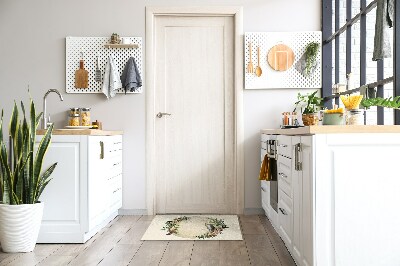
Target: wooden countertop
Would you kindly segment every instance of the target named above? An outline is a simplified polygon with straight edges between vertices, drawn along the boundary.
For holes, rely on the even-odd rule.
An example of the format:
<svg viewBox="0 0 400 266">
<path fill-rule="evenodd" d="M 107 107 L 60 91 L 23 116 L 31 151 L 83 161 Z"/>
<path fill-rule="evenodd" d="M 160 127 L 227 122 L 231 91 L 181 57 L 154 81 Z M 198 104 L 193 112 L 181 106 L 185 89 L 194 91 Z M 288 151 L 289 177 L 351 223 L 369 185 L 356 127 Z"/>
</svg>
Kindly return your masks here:
<svg viewBox="0 0 400 266">
<path fill-rule="evenodd" d="M 84 135 L 101 136 L 123 135 L 123 131 L 111 131 L 107 130 L 87 129 L 54 129 L 53 131 L 53 135 Z M 45 130 L 41 129 L 37 131 L 37 135 L 43 135 L 45 134 Z"/>
<path fill-rule="evenodd" d="M 348 126 L 344 125 L 338 126 L 340 125 L 328 125 L 322 126 L 312 126 L 302 127 L 290 129 L 263 129 L 259 132 L 266 134 L 271 134 L 294 135 L 302 135 L 325 134 L 329 134 L 352 133 L 400 133 L 400 125 L 356 125 Z"/>
</svg>

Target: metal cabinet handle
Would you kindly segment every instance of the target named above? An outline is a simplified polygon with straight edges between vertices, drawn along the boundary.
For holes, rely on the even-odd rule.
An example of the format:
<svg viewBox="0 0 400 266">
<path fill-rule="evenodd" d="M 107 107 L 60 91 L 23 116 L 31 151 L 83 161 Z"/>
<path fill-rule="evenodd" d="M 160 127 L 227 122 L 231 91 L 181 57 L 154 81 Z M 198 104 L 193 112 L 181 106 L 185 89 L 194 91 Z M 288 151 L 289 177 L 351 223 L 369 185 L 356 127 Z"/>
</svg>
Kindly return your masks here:
<svg viewBox="0 0 400 266">
<path fill-rule="evenodd" d="M 262 186 L 261 189 L 263 192 L 267 192 L 266 191 Z"/>
<path fill-rule="evenodd" d="M 104 142 L 102 141 L 100 141 L 100 159 L 104 159 Z"/>
<path fill-rule="evenodd" d="M 277 174 L 286 179 L 287 177 L 288 176 L 283 173 L 279 173 Z"/>
<path fill-rule="evenodd" d="M 283 215 L 288 215 L 284 209 L 280 208 L 279 209 Z"/>
<path fill-rule="evenodd" d="M 283 147 L 287 147 L 287 145 L 285 144 L 279 144 L 276 146 Z"/>
<path fill-rule="evenodd" d="M 294 146 L 295 150 L 295 170 L 298 171 L 302 171 L 302 164 L 299 159 L 299 154 L 302 149 L 302 147 L 301 143 L 299 143 Z"/>
<path fill-rule="evenodd" d="M 169 113 L 164 113 L 160 112 L 156 115 L 158 118 L 163 118 L 161 117 L 168 115 L 166 116 L 171 116 L 171 114 Z"/>
</svg>

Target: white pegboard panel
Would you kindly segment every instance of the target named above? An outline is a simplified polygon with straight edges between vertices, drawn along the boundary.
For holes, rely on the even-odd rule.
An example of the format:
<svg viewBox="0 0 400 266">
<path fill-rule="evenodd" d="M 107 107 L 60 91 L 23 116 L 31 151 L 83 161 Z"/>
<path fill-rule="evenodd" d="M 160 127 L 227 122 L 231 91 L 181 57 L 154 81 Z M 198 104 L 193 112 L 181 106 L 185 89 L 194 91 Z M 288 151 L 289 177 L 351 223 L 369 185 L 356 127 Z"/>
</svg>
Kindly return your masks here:
<svg viewBox="0 0 400 266">
<path fill-rule="evenodd" d="M 126 63 L 130 57 L 134 57 L 139 71 L 142 76 L 142 37 L 121 37 L 124 38 L 129 38 L 132 44 L 137 44 L 139 48 L 105 48 L 104 45 L 110 43 L 110 37 L 66 37 L 66 93 L 101 93 L 102 89 L 102 82 L 95 82 L 95 76 L 97 53 L 99 56 L 99 67 L 102 73 L 102 79 L 103 81 L 105 67 L 108 57 L 112 55 L 118 68 L 120 75 L 121 75 Z M 75 72 L 79 67 L 80 56 L 83 51 L 84 67 L 89 73 L 89 88 L 82 89 L 78 88 L 75 88 Z M 127 93 L 141 93 L 143 90 L 141 86 L 136 92 L 132 92 L 128 91 Z M 125 93 L 124 89 L 120 88 L 117 93 Z"/>
<path fill-rule="evenodd" d="M 295 67 L 296 64 L 301 57 L 305 52 L 306 46 L 311 42 L 317 42 L 321 44 L 322 40 L 322 33 L 319 31 L 306 31 L 302 32 L 249 32 L 245 33 L 245 39 L 244 43 L 245 57 L 244 71 L 245 75 L 245 89 L 256 89 L 305 88 L 322 88 L 321 57 L 321 46 L 317 58 L 318 63 L 313 75 L 309 77 L 304 77 Z M 277 44 L 284 44 L 290 47 L 293 51 L 295 55 L 295 60 L 293 65 L 286 71 L 274 71 L 269 65 L 267 59 L 268 51 Z M 257 46 L 260 46 L 260 66 L 262 69 L 262 73 L 261 77 L 257 77 L 254 73 L 247 73 L 246 71 L 249 60 L 249 44 L 251 40 L 252 46 L 252 60 L 255 71 L 257 64 Z"/>
</svg>

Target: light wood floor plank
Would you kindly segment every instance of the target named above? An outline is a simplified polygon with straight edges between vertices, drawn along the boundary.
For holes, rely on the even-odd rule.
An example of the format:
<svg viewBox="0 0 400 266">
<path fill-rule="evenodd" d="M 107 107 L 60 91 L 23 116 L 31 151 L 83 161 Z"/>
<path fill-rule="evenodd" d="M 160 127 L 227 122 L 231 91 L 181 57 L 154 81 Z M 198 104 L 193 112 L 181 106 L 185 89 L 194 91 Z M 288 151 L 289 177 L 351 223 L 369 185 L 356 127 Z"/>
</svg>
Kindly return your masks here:
<svg viewBox="0 0 400 266">
<path fill-rule="evenodd" d="M 170 241 L 166 249 L 159 265 L 169 266 L 170 265 L 176 265 L 178 266 L 189 265 L 193 247 L 194 241 Z"/>
<path fill-rule="evenodd" d="M 57 244 L 37 244 L 33 252 L 27 253 L 23 253 L 14 260 L 7 264 L 6 265 L 14 266 L 27 265 L 34 265 L 38 264 L 49 256 L 61 247 L 63 245 Z"/>
<path fill-rule="evenodd" d="M 219 241 L 220 243 L 220 261 L 221 265 L 235 265 L 239 266 L 250 265 L 250 262 L 249 257 L 245 243 L 245 241 Z"/>
<path fill-rule="evenodd" d="M 144 220 L 138 220 L 131 228 L 122 238 L 118 243 L 119 244 L 135 244 L 139 243 L 140 245 L 141 241 L 140 240 L 147 229 L 151 222 L 152 221 Z"/>
<path fill-rule="evenodd" d="M 296 266 L 295 262 L 294 261 L 286 247 L 284 243 L 275 230 L 270 222 L 266 216 L 260 216 L 260 220 L 264 227 L 271 242 L 274 247 L 279 259 L 282 266 Z"/>
<path fill-rule="evenodd" d="M 143 241 L 143 243 L 133 258 L 129 265 L 134 266 L 144 265 L 149 266 L 158 265 L 161 260 L 165 250 L 166 249 L 169 242 L 167 241 Z"/>
<path fill-rule="evenodd" d="M 135 244 L 117 244 L 105 257 L 99 264 L 99 266 L 120 266 L 118 265 L 124 266 L 128 265 L 132 259 L 134 255 L 141 245 L 141 244 L 137 243 Z"/>
<path fill-rule="evenodd" d="M 240 216 L 239 216 L 241 228 L 242 230 L 242 234 L 266 234 L 266 232 L 263 226 L 260 221 L 259 217 L 256 215 L 250 215 L 248 216 L 242 215 Z"/>
<path fill-rule="evenodd" d="M 68 265 L 69 262 L 72 261 L 75 256 L 67 256 L 57 255 L 53 255 L 48 257 L 39 263 L 38 266 L 63 266 Z"/>
<path fill-rule="evenodd" d="M 126 233 L 134 224 L 140 217 L 134 216 L 123 216 L 113 225 L 109 228 L 97 239 L 86 249 L 80 253 L 77 257 L 72 260 L 71 265 L 96 265 L 112 250 L 119 240 L 123 238 Z"/>
<path fill-rule="evenodd" d="M 191 261 L 190 265 L 197 266 L 215 266 L 220 265 L 220 241 L 195 241 L 192 254 Z"/>
<path fill-rule="evenodd" d="M 244 235 L 244 237 L 249 254 L 251 265 L 279 266 L 280 264 L 279 258 L 267 235 Z"/>
</svg>

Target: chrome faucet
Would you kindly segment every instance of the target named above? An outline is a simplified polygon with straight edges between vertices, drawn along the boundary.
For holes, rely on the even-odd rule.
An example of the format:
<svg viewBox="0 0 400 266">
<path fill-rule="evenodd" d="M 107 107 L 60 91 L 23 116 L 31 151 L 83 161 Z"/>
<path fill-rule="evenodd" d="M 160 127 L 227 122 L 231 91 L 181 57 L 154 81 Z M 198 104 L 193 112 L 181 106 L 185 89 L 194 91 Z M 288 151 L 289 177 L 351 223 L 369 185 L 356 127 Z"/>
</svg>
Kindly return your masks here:
<svg viewBox="0 0 400 266">
<path fill-rule="evenodd" d="M 47 129 L 47 125 L 48 121 L 47 116 L 47 108 L 46 99 L 48 95 L 52 92 L 57 93 L 61 101 L 65 100 L 63 98 L 63 97 L 60 92 L 56 89 L 49 89 L 45 94 L 43 98 L 43 110 L 42 125 L 42 129 Z"/>
</svg>

